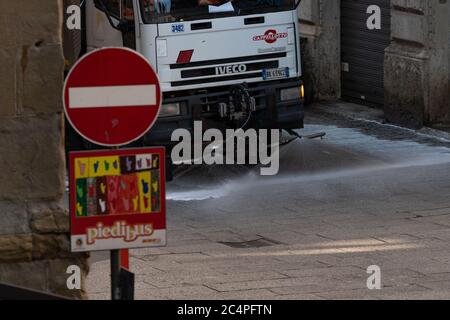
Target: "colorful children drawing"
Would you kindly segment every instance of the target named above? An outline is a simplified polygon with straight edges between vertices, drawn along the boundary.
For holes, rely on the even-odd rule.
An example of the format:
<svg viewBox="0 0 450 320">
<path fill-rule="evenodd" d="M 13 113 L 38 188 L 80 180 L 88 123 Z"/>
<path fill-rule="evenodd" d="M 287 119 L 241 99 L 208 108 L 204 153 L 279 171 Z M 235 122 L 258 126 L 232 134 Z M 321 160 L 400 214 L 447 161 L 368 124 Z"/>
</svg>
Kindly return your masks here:
<svg viewBox="0 0 450 320">
<path fill-rule="evenodd" d="M 155 213 L 160 212 L 161 195 L 160 191 L 159 154 L 139 154 L 132 156 L 114 156 L 75 158 L 76 217 L 83 217 L 105 215 L 136 214 L 141 213 Z"/>
</svg>

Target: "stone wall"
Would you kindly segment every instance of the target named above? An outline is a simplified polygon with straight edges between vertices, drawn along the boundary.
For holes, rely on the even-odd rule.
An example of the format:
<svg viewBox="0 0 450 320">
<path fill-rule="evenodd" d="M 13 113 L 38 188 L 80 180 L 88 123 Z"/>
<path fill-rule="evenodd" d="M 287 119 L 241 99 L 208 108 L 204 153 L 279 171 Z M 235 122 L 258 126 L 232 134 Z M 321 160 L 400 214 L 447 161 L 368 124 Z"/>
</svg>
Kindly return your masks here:
<svg viewBox="0 0 450 320">
<path fill-rule="evenodd" d="M 450 122 L 449 78 L 448 11 L 449 2 L 444 1 L 414 0 L 416 1 L 392 0 L 392 37 L 391 45 L 387 48 L 385 58 L 385 112 L 387 120 L 393 123 L 413 128 L 419 128 L 425 124 L 430 125 Z"/>
<path fill-rule="evenodd" d="M 65 164 L 62 108 L 61 103 L 64 63 L 62 48 L 62 0 L 19 0 L 11 1 L 0 1 L 0 105 L 0 281 L 79 298 L 84 296 L 84 290 L 69 291 L 66 285 L 68 265 L 77 265 L 82 267 L 84 277 L 88 269 L 85 255 L 70 255 L 68 234 L 69 222 L 65 196 Z"/>
<path fill-rule="evenodd" d="M 341 59 L 340 38 L 340 1 L 320 0 L 303 0 L 298 9 L 300 24 L 300 34 L 302 43 L 303 73 L 312 81 L 314 90 L 314 98 L 317 100 L 335 100 L 340 98 L 341 94 L 341 67 L 340 63 Z"/>
</svg>

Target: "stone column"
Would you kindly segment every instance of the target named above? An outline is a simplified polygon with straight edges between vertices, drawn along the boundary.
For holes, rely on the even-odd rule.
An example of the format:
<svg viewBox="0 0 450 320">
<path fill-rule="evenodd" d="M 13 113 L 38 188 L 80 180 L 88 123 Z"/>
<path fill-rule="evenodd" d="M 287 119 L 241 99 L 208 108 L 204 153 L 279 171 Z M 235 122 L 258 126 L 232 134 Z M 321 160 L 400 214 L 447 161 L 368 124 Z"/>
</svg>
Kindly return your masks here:
<svg viewBox="0 0 450 320">
<path fill-rule="evenodd" d="M 86 255 L 72 255 L 69 251 L 69 239 L 68 234 L 69 222 L 65 196 L 65 163 L 62 107 L 61 103 L 64 63 L 62 48 L 62 0 L 16 0 L 0 2 L 0 95 L 0 281 L 73 297 L 84 297 L 84 290 L 68 290 L 66 283 L 68 276 L 66 272 L 68 265 L 77 265 L 82 269 L 84 278 L 88 269 Z"/>
<path fill-rule="evenodd" d="M 393 123 L 413 128 L 419 128 L 423 126 L 449 122 L 450 118 L 449 89 L 449 38 L 448 34 L 449 2 L 444 0 L 392 0 L 392 43 L 386 50 L 385 61 L 385 112 L 387 120 Z"/>
<path fill-rule="evenodd" d="M 300 22 L 300 34 L 302 43 L 303 72 L 312 80 L 314 91 L 314 96 L 316 100 L 335 100 L 340 98 L 341 94 L 341 68 L 340 63 L 341 59 L 340 34 L 340 1 L 320 0 L 303 0 L 298 9 Z"/>
</svg>

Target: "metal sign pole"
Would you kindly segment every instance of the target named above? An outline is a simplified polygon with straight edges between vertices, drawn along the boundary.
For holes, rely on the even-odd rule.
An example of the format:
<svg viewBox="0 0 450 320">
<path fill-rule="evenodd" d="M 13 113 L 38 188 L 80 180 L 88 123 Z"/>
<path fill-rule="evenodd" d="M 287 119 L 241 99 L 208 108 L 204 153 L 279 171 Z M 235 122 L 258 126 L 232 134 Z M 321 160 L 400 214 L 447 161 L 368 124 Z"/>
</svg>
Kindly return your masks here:
<svg viewBox="0 0 450 320">
<path fill-rule="evenodd" d="M 111 300 L 121 300 L 120 274 L 121 269 L 120 266 L 120 250 L 111 250 L 110 253 L 111 278 Z"/>
<path fill-rule="evenodd" d="M 120 250 L 111 250 L 110 253 L 111 280 L 111 300 L 121 300 L 121 283 L 120 279 L 121 269 L 121 264 L 120 260 L 121 256 L 120 254 Z M 121 148 L 117 147 L 113 147 L 112 149 L 114 150 L 118 150 Z"/>
</svg>

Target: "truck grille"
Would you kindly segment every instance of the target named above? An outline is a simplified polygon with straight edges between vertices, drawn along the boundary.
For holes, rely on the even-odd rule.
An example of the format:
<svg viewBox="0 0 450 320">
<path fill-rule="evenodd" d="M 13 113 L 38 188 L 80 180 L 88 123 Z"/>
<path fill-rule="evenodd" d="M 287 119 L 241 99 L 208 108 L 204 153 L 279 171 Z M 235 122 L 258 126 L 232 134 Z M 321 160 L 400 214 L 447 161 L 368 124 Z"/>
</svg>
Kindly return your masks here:
<svg viewBox="0 0 450 320">
<path fill-rule="evenodd" d="M 171 82 L 171 83 L 173 87 L 182 86 L 193 85 L 205 83 L 211 83 L 223 81 L 241 80 L 242 79 L 261 77 L 262 73 L 260 72 L 256 72 L 254 73 L 241 74 L 224 76 L 209 78 L 204 78 L 192 80 L 181 81 L 177 81 Z"/>
<path fill-rule="evenodd" d="M 273 59 L 282 58 L 287 56 L 287 52 L 277 52 L 279 53 L 266 54 L 242 57 L 221 59 L 175 64 L 170 65 L 170 69 L 182 69 L 191 68 L 189 69 L 180 71 L 181 78 L 186 80 L 175 81 L 171 82 L 171 87 L 176 87 L 201 84 L 254 78 L 258 78 L 262 77 L 262 70 L 267 69 L 278 68 L 280 64 L 278 60 L 271 60 L 268 59 Z M 245 73 L 243 72 L 218 74 L 217 69 L 215 65 L 234 64 L 245 65 Z M 256 60 L 269 60 L 267 61 L 258 61 Z M 204 67 L 202 68 L 194 68 L 196 67 Z"/>
<path fill-rule="evenodd" d="M 213 65 L 221 64 L 234 63 L 253 61 L 258 60 L 262 60 L 278 58 L 285 58 L 288 54 L 285 52 L 277 52 L 279 53 L 265 54 L 257 55 L 241 57 L 230 58 L 220 59 L 201 61 L 186 63 L 171 64 L 170 69 L 192 68 L 193 67 Z"/>
<path fill-rule="evenodd" d="M 202 112 L 207 114 L 210 110 L 210 107 L 215 105 L 220 102 L 228 102 L 230 97 L 229 96 L 230 92 L 225 92 L 221 91 L 223 92 L 209 93 L 207 95 L 200 97 L 200 103 L 202 107 Z M 248 90 L 250 94 L 255 100 L 257 110 L 264 109 L 266 106 L 266 92 L 258 88 L 254 88 L 250 87 Z"/>
</svg>

